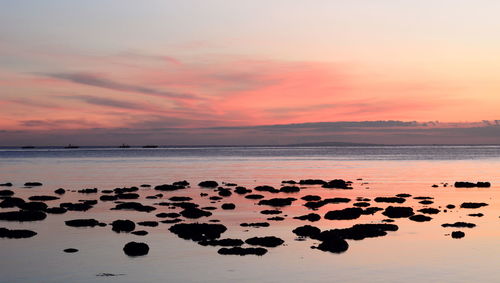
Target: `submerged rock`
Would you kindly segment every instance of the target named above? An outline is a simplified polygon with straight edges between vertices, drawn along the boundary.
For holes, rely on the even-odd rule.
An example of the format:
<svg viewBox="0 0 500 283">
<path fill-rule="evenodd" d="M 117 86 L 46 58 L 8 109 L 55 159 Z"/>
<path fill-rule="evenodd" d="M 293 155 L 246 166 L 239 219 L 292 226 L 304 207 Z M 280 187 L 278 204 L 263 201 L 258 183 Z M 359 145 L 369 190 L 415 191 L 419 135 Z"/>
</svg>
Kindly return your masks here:
<svg viewBox="0 0 500 283">
<path fill-rule="evenodd" d="M 222 248 L 218 250 L 218 253 L 222 255 L 238 255 L 242 256 L 247 255 L 256 255 L 261 256 L 267 253 L 267 249 L 263 248 L 248 248 L 236 247 L 232 247 L 230 248 Z"/>
<path fill-rule="evenodd" d="M 149 251 L 149 247 L 146 243 L 138 242 L 130 242 L 126 244 L 123 249 L 124 253 L 129 256 L 140 256 L 147 255 Z"/>
</svg>

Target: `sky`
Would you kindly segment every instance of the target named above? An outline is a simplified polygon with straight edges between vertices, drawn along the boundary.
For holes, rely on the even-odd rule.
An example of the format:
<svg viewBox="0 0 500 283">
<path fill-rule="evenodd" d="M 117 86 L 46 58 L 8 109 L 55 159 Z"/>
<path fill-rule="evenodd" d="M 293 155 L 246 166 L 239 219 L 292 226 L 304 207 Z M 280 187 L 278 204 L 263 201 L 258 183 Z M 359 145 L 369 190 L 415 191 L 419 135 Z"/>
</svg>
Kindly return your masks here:
<svg viewBox="0 0 500 283">
<path fill-rule="evenodd" d="M 465 1 L 457 0 L 408 1 L 404 0 L 252 0 L 179 0 L 85 0 L 0 0 L 0 145 L 57 145 L 69 143 L 85 145 L 141 144 L 148 143 L 171 145 L 235 144 L 285 144 L 333 141 L 391 143 L 500 143 L 498 107 L 500 103 L 500 16 L 500 2 L 492 0 Z"/>
</svg>

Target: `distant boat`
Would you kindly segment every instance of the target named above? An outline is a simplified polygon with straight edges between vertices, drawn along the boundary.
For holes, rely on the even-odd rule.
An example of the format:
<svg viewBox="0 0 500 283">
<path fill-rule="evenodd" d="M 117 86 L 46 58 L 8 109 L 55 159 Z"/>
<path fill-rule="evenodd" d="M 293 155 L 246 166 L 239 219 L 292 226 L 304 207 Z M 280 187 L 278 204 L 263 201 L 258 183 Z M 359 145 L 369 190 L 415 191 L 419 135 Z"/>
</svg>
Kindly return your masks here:
<svg viewBox="0 0 500 283">
<path fill-rule="evenodd" d="M 36 147 L 34 146 L 23 146 L 20 148 L 25 149 L 33 149 Z"/>
<path fill-rule="evenodd" d="M 76 145 L 69 144 L 69 145 L 64 147 L 64 148 L 69 149 L 75 149 L 80 147 L 78 146 L 74 146 Z"/>
<path fill-rule="evenodd" d="M 158 146 L 156 145 L 146 145 L 141 148 L 158 148 Z"/>
<path fill-rule="evenodd" d="M 125 144 L 123 144 L 118 147 L 120 148 L 130 148 L 130 146 Z"/>
</svg>

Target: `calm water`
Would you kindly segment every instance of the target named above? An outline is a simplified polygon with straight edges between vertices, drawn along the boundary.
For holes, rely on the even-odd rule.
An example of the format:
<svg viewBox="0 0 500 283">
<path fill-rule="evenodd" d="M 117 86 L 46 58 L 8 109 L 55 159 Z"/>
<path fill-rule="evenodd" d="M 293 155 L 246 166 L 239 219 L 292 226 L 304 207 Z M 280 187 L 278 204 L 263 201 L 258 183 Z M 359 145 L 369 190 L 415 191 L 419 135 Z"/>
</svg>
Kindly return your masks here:
<svg viewBox="0 0 500 283">
<path fill-rule="evenodd" d="M 353 190 L 330 190 L 315 186 L 307 187 L 293 198 L 312 193 L 327 197 L 361 197 L 392 196 L 398 193 L 435 197 L 435 203 L 429 207 L 443 207 L 451 203 L 456 205 L 466 201 L 487 202 L 489 207 L 473 210 L 457 209 L 436 215 L 431 222 L 417 223 L 406 219 L 396 220 L 399 230 L 384 237 L 349 242 L 350 249 L 342 254 L 333 254 L 311 249 L 317 242 L 312 240 L 296 241 L 292 230 L 299 226 L 309 224 L 325 229 L 351 226 L 357 223 L 376 223 L 386 217 L 379 213 L 350 221 L 321 220 L 313 223 L 290 218 L 309 213 L 300 200 L 282 210 L 289 216 L 286 221 L 274 222 L 267 228 L 243 228 L 238 223 L 265 220 L 266 216 L 259 213 L 264 207 L 255 206 L 254 202 L 237 195 L 221 202 L 234 202 L 238 208 L 233 211 L 214 210 L 211 219 L 218 219 L 229 228 L 223 237 L 241 238 L 274 235 L 285 239 L 285 245 L 270 249 L 266 256 L 219 256 L 216 247 L 202 247 L 193 242 L 180 239 L 168 231 L 169 224 L 162 224 L 155 228 L 146 228 L 150 233 L 145 237 L 113 233 L 110 227 L 79 229 L 65 226 L 63 221 L 80 218 L 94 218 L 107 223 L 117 219 L 130 219 L 134 221 L 157 220 L 155 213 L 172 211 L 163 206 L 151 213 L 111 211 L 112 203 L 100 203 L 87 212 L 71 212 L 61 215 L 49 215 L 45 221 L 20 223 L 2 222 L 1 227 L 30 229 L 39 233 L 34 238 L 20 240 L 0 239 L 0 282 L 284 282 L 424 282 L 497 282 L 500 275 L 500 207 L 498 200 L 500 193 L 500 146 L 385 146 L 381 147 L 247 147 L 127 149 L 101 148 L 59 149 L 0 149 L 0 183 L 13 182 L 16 196 L 25 197 L 40 194 L 52 194 L 53 190 L 61 187 L 72 190 L 93 187 L 101 189 L 148 184 L 156 185 L 187 179 L 192 185 L 192 189 L 165 193 L 164 199 L 176 195 L 193 197 L 202 206 L 221 206 L 199 198 L 200 192 L 208 192 L 195 185 L 201 180 L 212 180 L 238 183 L 249 188 L 264 184 L 278 187 L 282 180 L 316 178 L 328 180 L 338 178 L 354 181 Z M 460 181 L 490 181 L 493 187 L 486 189 L 431 188 L 432 184 Z M 151 249 L 146 257 L 128 258 L 121 250 L 124 244 L 132 240 L 147 242 Z M 84 195 L 69 191 L 61 200 L 48 202 L 52 207 L 61 202 L 98 199 L 99 195 Z M 473 222 L 478 226 L 472 229 L 442 228 L 441 224 L 457 221 Z M 160 201 L 143 198 L 158 193 L 152 189 L 142 189 L 140 202 L 151 205 Z M 330 204 L 316 212 L 322 216 L 328 211 L 352 206 L 348 204 Z M 41 181 L 45 186 L 31 189 L 21 187 L 26 181 Z M 461 229 L 467 236 L 456 241 L 446 234 Z M 69 246 L 81 250 L 75 254 L 66 254 L 61 251 Z M 417 200 L 409 199 L 405 206 L 422 207 Z M 486 216 L 477 219 L 466 214 L 481 212 Z M 112 273 L 120 276 L 108 277 L 95 276 L 101 273 Z M 388 205 L 376 203 L 380 208 Z"/>
</svg>

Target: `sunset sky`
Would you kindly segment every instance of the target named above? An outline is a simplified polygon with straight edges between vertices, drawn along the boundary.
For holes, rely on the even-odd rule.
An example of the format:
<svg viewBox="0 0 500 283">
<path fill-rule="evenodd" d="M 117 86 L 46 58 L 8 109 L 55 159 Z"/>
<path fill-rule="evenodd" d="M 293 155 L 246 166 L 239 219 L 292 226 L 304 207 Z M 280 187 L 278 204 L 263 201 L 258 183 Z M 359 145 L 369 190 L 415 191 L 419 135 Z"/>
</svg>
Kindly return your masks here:
<svg viewBox="0 0 500 283">
<path fill-rule="evenodd" d="M 444 0 L 423 1 L 365 0 L 312 0 L 308 1 L 280 0 L 265 1 L 169 0 L 130 1 L 0 0 L 0 145 L 54 145 L 73 143 L 84 145 L 143 144 L 283 144 L 309 142 L 340 141 L 387 143 L 500 143 L 499 109 L 500 103 L 500 1 L 487 0 L 479 1 Z"/>
</svg>

